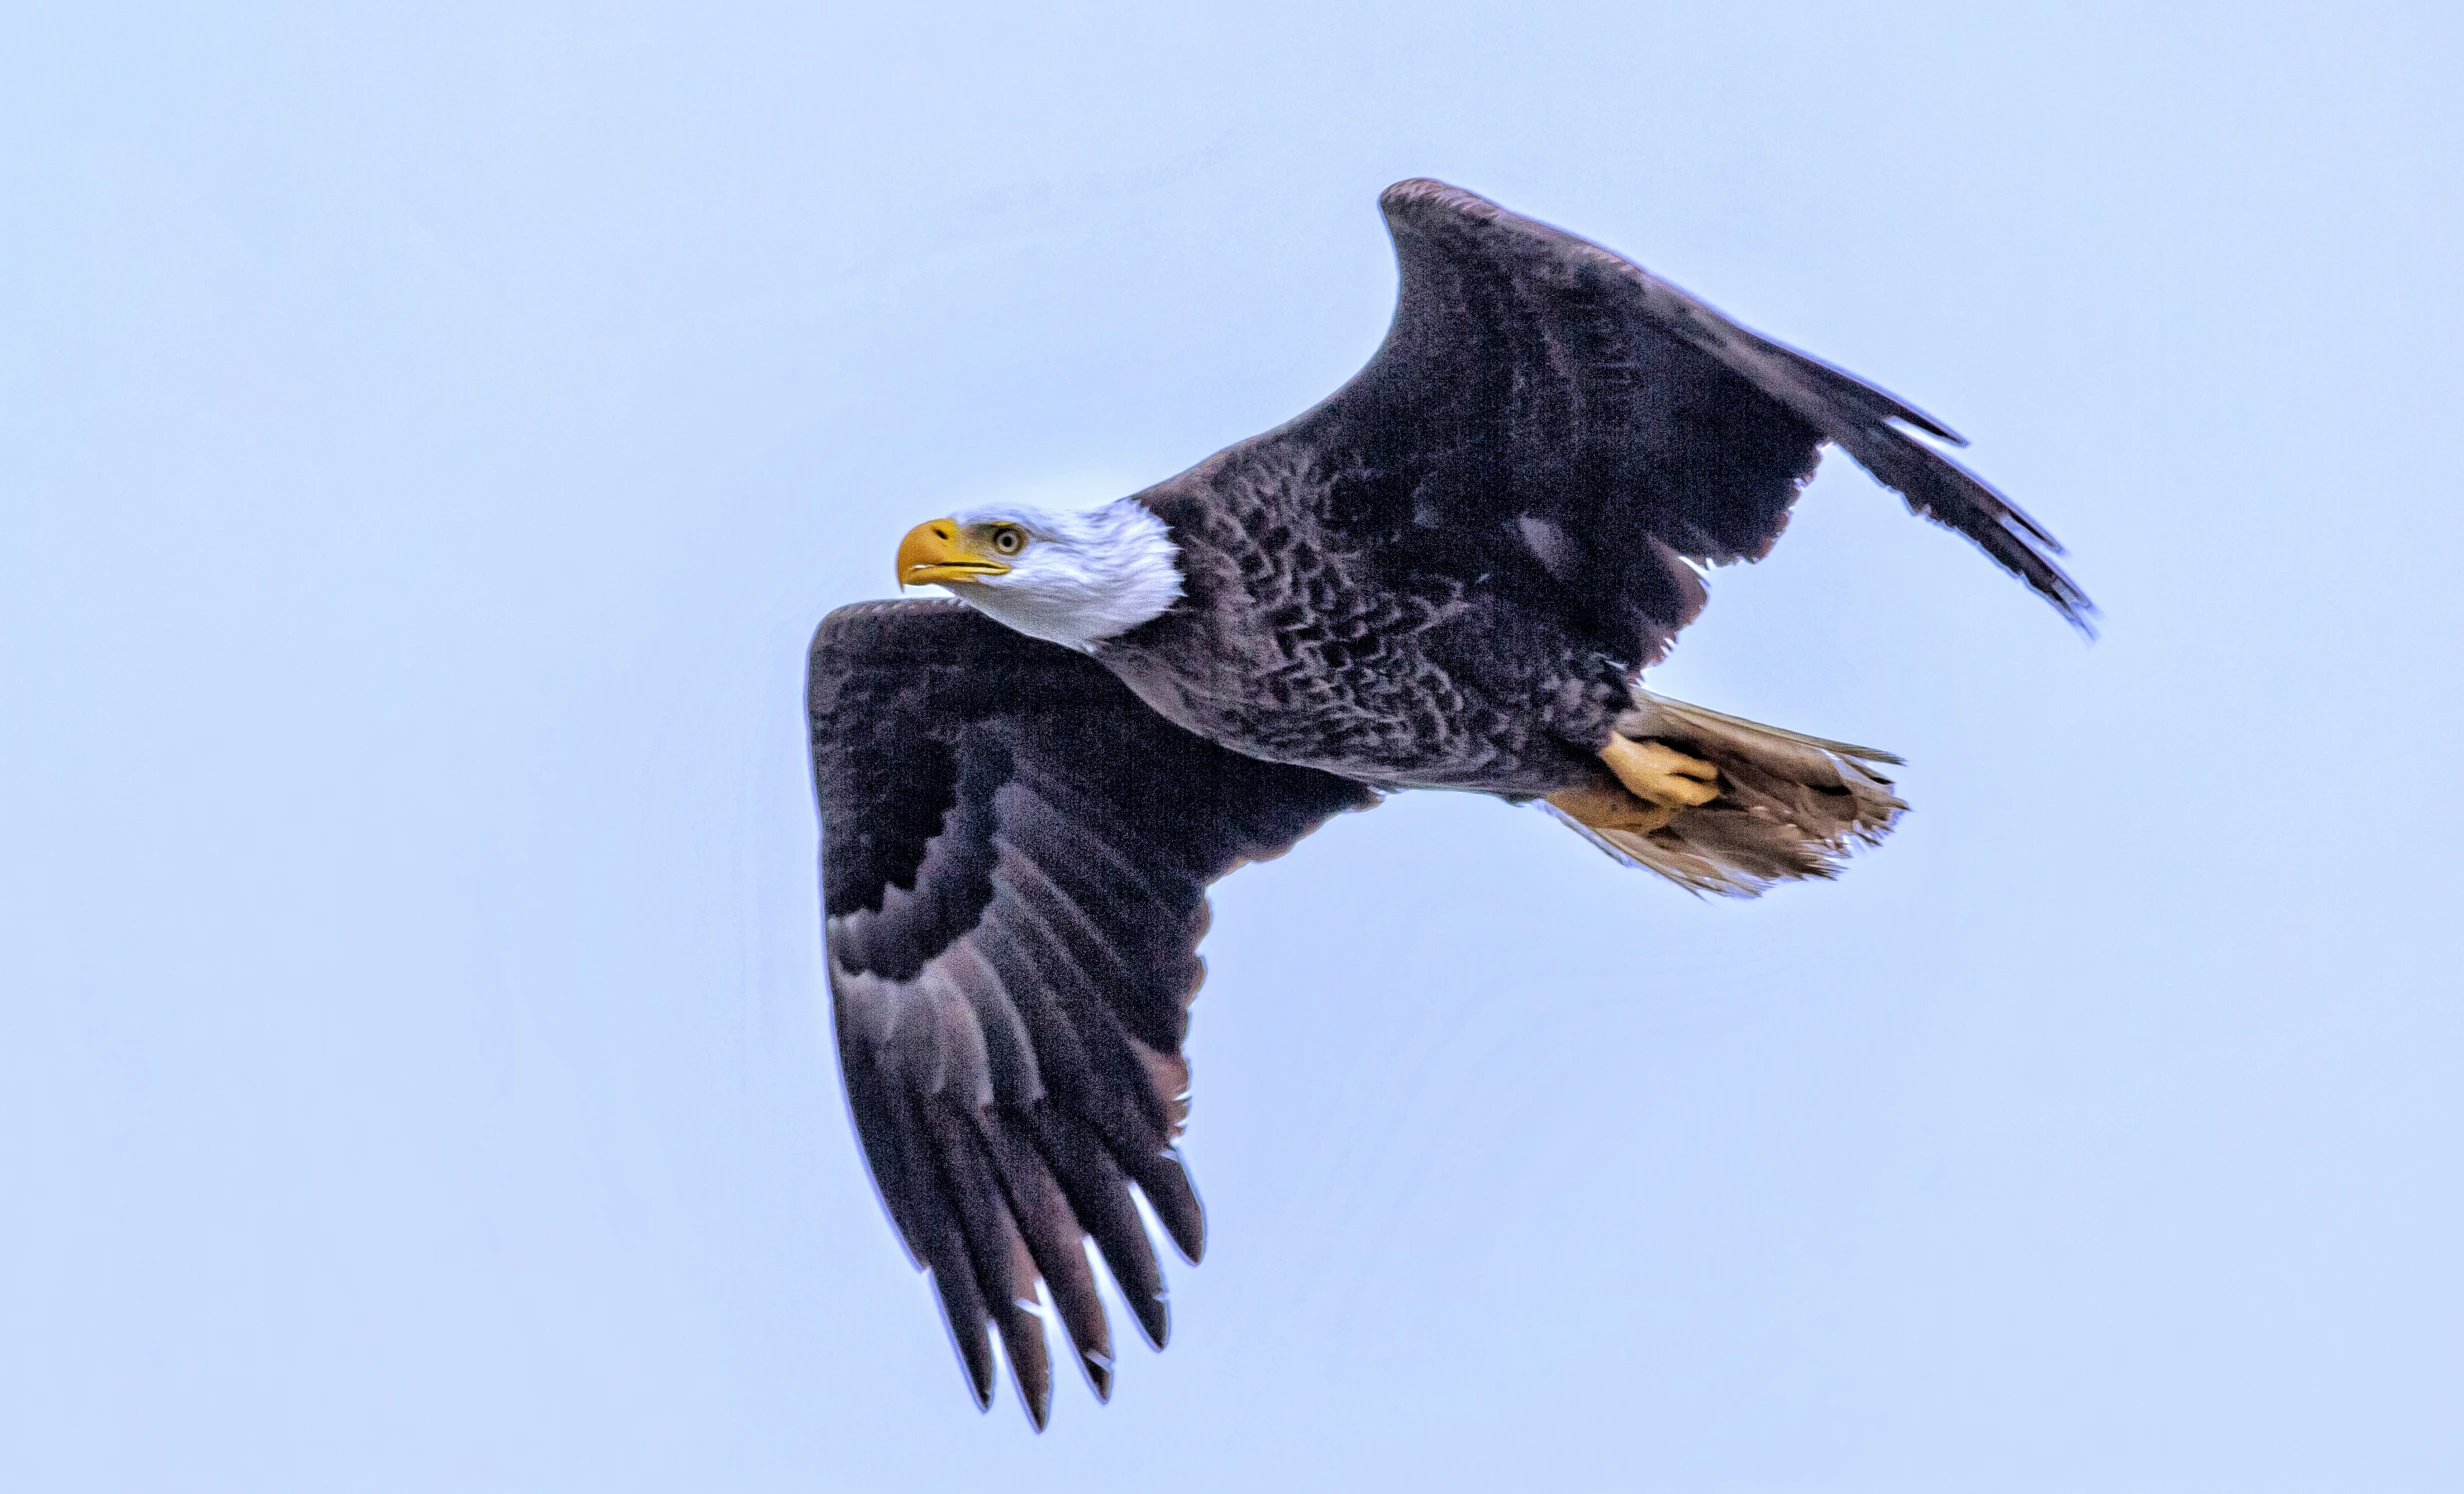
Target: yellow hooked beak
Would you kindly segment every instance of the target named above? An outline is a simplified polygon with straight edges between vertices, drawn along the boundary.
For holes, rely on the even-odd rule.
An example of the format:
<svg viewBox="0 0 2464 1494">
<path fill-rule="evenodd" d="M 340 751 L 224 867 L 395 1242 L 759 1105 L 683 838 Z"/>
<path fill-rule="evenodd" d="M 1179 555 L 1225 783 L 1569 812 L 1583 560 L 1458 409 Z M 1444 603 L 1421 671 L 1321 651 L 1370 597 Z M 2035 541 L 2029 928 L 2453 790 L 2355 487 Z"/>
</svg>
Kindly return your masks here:
<svg viewBox="0 0 2464 1494">
<path fill-rule="evenodd" d="M 911 585 L 976 581 L 980 577 L 1005 574 L 1012 568 L 1006 563 L 969 545 L 955 520 L 943 518 L 918 525 L 906 535 L 899 546 L 895 560 L 897 584 L 903 589 Z"/>
</svg>

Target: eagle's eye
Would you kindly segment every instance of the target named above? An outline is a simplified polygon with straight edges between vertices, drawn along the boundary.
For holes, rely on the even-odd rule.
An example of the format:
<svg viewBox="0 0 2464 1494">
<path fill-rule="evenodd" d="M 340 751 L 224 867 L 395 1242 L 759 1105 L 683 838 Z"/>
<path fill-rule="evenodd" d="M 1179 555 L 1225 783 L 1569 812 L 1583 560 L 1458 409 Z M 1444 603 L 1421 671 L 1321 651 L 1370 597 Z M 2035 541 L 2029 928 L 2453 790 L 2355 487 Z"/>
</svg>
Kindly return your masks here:
<svg viewBox="0 0 2464 1494">
<path fill-rule="evenodd" d="M 1020 528 L 1010 525 L 995 526 L 989 535 L 989 543 L 995 552 L 1004 556 L 1016 556 L 1026 547 L 1026 535 Z"/>
</svg>

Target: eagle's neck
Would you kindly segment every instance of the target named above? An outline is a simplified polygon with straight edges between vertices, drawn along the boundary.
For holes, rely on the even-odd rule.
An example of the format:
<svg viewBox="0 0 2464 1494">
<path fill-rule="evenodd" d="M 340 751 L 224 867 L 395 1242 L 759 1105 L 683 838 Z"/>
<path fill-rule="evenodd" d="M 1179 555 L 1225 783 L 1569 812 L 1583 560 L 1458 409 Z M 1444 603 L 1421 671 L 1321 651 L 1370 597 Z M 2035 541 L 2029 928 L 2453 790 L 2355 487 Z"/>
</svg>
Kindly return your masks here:
<svg viewBox="0 0 2464 1494">
<path fill-rule="evenodd" d="M 1022 565 L 999 584 L 953 588 L 974 606 L 1014 630 L 1087 652 L 1162 615 L 1184 592 L 1178 551 L 1163 520 L 1132 497 L 1088 510 L 1068 513 L 1036 512 L 1026 522 L 1039 535 L 1030 566 Z"/>
</svg>

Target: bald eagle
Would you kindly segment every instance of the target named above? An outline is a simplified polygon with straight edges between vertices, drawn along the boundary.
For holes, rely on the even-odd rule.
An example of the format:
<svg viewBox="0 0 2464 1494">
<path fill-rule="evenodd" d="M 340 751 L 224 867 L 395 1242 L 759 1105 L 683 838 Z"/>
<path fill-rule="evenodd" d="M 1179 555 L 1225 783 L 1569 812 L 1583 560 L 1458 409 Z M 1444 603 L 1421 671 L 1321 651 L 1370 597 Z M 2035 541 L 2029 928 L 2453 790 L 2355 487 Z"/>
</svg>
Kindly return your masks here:
<svg viewBox="0 0 2464 1494">
<path fill-rule="evenodd" d="M 1606 249 L 1439 182 L 1413 179 L 1381 196 L 1400 268 L 1399 304 L 1383 346 L 1325 403 L 1152 488 L 1084 512 L 1001 504 L 917 525 L 896 550 L 899 585 L 940 584 L 958 600 L 858 603 L 826 618 L 809 652 L 809 723 L 821 821 L 826 957 L 847 1098 L 876 1187 L 915 1264 L 929 1273 L 978 1408 L 992 1396 L 996 1332 L 1033 1425 L 1049 1415 L 1046 1297 L 1098 1398 L 1109 1398 L 1115 1351 L 1087 1245 L 1091 1241 L 1150 1344 L 1167 1338 L 1166 1288 L 1136 1198 L 1190 1262 L 1204 1247 L 1204 1217 L 1175 1145 L 1188 1111 L 1185 1035 L 1210 882 L 1243 863 L 1277 856 L 1329 817 L 1409 788 L 1470 790 L 1543 807 L 1607 852 L 1701 892 L 1749 896 L 1782 879 L 1831 876 L 1850 847 L 1879 840 L 1900 811 L 1883 752 L 1762 726 L 1645 692 L 1637 683 L 1704 603 L 1699 567 L 1763 557 L 1827 442 L 1837 444 L 1919 515 L 1959 532 L 2082 629 L 2093 611 L 2044 528 L 1914 432 L 1959 444 L 1940 422 L 1836 368 L 1761 337 Z"/>
</svg>

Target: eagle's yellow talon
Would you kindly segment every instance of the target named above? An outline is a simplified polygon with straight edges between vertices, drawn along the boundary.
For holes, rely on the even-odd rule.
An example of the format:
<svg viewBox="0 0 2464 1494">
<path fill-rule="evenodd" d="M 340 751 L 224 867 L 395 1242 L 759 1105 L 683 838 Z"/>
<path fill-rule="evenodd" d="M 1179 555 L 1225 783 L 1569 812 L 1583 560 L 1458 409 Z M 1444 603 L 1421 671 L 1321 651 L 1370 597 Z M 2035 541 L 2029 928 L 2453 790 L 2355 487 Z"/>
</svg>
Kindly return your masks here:
<svg viewBox="0 0 2464 1494">
<path fill-rule="evenodd" d="M 1679 812 L 1677 808 L 1645 803 L 1606 779 L 1548 795 L 1548 802 L 1570 818 L 1590 829 L 1644 835 L 1663 828 Z"/>
<path fill-rule="evenodd" d="M 1709 802 L 1720 794 L 1718 770 L 1712 763 L 1686 755 L 1658 741 L 1639 741 L 1613 735 L 1599 755 L 1628 790 L 1648 803 L 1674 809 L 1695 807 Z"/>
</svg>

